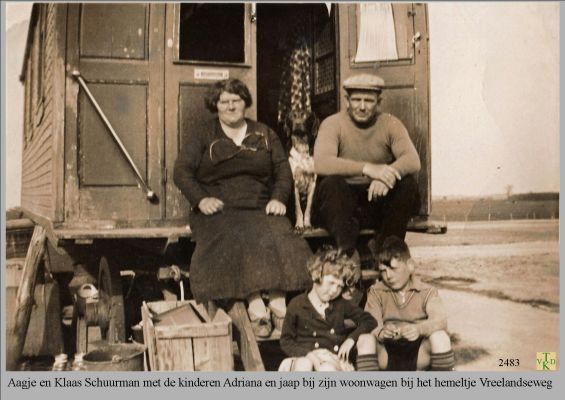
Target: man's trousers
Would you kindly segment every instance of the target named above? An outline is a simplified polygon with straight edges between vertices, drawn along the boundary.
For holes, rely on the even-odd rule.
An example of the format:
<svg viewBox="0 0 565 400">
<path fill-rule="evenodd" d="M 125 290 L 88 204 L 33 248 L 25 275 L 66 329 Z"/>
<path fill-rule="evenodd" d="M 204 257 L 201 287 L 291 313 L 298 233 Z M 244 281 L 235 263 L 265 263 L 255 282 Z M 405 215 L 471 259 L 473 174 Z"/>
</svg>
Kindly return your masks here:
<svg viewBox="0 0 565 400">
<path fill-rule="evenodd" d="M 356 247 L 360 229 L 369 228 L 376 230 L 375 242 L 373 250 L 377 255 L 385 238 L 394 235 L 402 239 L 405 238 L 407 224 L 411 216 L 418 212 L 419 204 L 418 186 L 414 177 L 410 175 L 397 182 L 385 197 L 380 197 L 375 201 L 368 202 L 368 184 L 348 184 L 344 176 L 334 175 L 322 177 L 316 186 L 313 209 L 313 221 L 315 225 L 325 228 L 335 240 L 338 248 L 350 255 Z"/>
</svg>

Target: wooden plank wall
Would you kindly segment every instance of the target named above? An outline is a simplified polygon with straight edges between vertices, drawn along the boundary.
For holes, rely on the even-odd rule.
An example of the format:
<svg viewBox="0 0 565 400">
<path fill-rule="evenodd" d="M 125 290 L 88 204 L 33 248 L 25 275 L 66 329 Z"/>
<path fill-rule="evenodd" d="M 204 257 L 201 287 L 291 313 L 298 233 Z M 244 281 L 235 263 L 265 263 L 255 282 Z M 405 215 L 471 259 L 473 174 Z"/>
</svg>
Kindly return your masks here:
<svg viewBox="0 0 565 400">
<path fill-rule="evenodd" d="M 23 207 L 39 215 L 54 219 L 53 199 L 54 195 L 53 152 L 53 129 L 55 112 L 53 107 L 54 55 L 56 51 L 55 28 L 55 12 L 56 4 L 40 4 L 40 12 L 33 33 L 33 42 L 26 73 L 26 96 L 31 96 L 31 101 L 26 101 L 27 108 L 26 117 L 24 124 L 24 134 L 22 184 L 21 202 Z M 38 61 L 40 55 L 39 40 L 42 26 L 44 31 L 43 69 Z M 37 77 L 42 74 L 42 95 L 37 96 Z M 41 13 L 47 13 L 43 24 Z"/>
</svg>

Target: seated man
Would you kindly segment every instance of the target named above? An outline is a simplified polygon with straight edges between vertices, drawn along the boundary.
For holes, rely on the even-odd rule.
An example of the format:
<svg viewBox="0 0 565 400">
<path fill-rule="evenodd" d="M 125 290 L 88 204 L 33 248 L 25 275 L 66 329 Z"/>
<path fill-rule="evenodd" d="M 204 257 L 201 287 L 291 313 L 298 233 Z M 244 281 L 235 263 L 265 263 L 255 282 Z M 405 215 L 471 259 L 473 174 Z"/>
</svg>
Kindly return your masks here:
<svg viewBox="0 0 565 400">
<path fill-rule="evenodd" d="M 384 87 L 384 80 L 376 75 L 363 74 L 350 77 L 342 84 L 346 92 L 347 109 L 325 119 L 320 127 L 314 149 L 315 171 L 321 178 L 316 188 L 313 210 L 313 223 L 326 229 L 334 238 L 339 249 L 352 256 L 356 248 L 360 228 L 373 228 L 378 232 L 371 250 L 377 255 L 384 238 L 393 235 L 404 238 L 408 221 L 418 207 L 418 197 L 417 184 L 414 176 L 420 169 L 420 159 L 406 129 L 400 120 L 390 114 L 380 112 L 381 94 Z"/>
<path fill-rule="evenodd" d="M 377 327 L 376 322 L 372 316 L 361 308 L 344 299 L 340 295 L 344 287 L 354 284 L 359 277 L 359 267 L 344 254 L 334 249 L 320 252 L 307 264 L 313 281 L 313 288 L 307 293 L 301 294 L 292 299 L 288 307 L 283 326 L 280 342 L 281 348 L 289 357 L 282 361 L 279 371 L 352 371 L 351 352 L 354 346 L 357 346 L 357 367 L 364 370 L 378 370 L 374 341 L 371 331 Z M 346 318 L 356 323 L 355 329 L 349 332 L 345 323 Z"/>
<path fill-rule="evenodd" d="M 423 283 L 414 277 L 415 263 L 405 242 L 393 235 L 385 240 L 378 261 L 382 281 L 374 284 L 369 290 L 365 309 L 377 320 L 378 326 L 373 332 L 379 366 L 380 370 L 425 370 L 431 366 L 431 370 L 452 370 L 454 366 L 454 357 L 449 336 L 446 332 L 447 326 L 446 313 L 436 288 Z"/>
</svg>

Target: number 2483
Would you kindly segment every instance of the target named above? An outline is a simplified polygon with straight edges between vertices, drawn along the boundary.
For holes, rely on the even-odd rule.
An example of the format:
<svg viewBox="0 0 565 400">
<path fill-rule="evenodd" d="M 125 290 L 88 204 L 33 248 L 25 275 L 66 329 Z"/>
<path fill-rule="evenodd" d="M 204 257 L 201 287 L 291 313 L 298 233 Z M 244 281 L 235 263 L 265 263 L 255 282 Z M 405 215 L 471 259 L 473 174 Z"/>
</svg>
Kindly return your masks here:
<svg viewBox="0 0 565 400">
<path fill-rule="evenodd" d="M 499 359 L 499 367 L 507 366 L 508 367 L 515 367 L 519 366 L 519 359 Z"/>
</svg>

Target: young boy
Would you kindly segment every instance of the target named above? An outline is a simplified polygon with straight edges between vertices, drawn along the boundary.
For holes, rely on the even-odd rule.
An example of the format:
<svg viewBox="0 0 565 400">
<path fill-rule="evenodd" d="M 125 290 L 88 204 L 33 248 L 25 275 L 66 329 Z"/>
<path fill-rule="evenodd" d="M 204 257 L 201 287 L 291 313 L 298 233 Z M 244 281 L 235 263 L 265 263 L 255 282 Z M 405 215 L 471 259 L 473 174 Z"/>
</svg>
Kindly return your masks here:
<svg viewBox="0 0 565 400">
<path fill-rule="evenodd" d="M 431 370 L 452 370 L 454 366 L 454 357 L 449 336 L 446 332 L 447 326 L 446 313 L 436 288 L 423 283 L 414 276 L 415 263 L 410 254 L 408 247 L 404 241 L 394 236 L 386 238 L 379 256 L 378 265 L 382 280 L 369 288 L 365 310 L 375 317 L 379 326 L 373 332 L 379 366 L 380 370 L 423 370 L 431 367 Z"/>
<path fill-rule="evenodd" d="M 288 305 L 280 340 L 281 348 L 290 357 L 282 361 L 279 371 L 343 371 L 354 370 L 350 362 L 350 353 L 357 342 L 357 362 L 366 358 L 375 360 L 369 365 L 363 364 L 363 367 L 377 369 L 373 335 L 369 334 L 377 325 L 375 319 L 368 313 L 340 296 L 344 287 L 354 285 L 359 276 L 358 266 L 345 255 L 333 249 L 316 254 L 307 266 L 313 281 L 313 287 L 309 292 L 298 295 Z M 346 318 L 356 323 L 355 329 L 348 334 L 345 322 Z"/>
</svg>

